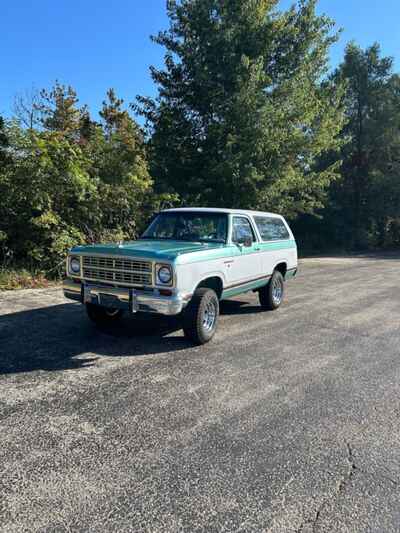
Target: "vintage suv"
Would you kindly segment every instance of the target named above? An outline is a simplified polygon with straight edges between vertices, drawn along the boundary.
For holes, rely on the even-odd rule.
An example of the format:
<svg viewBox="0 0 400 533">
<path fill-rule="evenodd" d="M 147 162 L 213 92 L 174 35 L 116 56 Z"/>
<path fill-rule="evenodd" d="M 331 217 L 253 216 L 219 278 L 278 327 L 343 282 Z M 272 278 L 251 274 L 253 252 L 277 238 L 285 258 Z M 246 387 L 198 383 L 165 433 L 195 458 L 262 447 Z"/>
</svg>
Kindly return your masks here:
<svg viewBox="0 0 400 533">
<path fill-rule="evenodd" d="M 67 277 L 64 283 L 65 297 L 84 303 L 91 321 L 103 325 L 118 320 L 125 310 L 131 313 L 143 312 L 170 315 L 182 314 L 184 334 L 197 344 L 203 344 L 211 340 L 215 332 L 219 315 L 219 301 L 250 291 L 258 292 L 261 306 L 266 309 L 275 310 L 281 305 L 284 294 L 284 281 L 297 274 L 297 246 L 290 228 L 282 216 L 269 213 L 227 209 L 186 208 L 162 211 L 155 217 L 141 237 L 137 241 L 114 244 L 78 246 L 70 251 L 67 260 Z"/>
</svg>

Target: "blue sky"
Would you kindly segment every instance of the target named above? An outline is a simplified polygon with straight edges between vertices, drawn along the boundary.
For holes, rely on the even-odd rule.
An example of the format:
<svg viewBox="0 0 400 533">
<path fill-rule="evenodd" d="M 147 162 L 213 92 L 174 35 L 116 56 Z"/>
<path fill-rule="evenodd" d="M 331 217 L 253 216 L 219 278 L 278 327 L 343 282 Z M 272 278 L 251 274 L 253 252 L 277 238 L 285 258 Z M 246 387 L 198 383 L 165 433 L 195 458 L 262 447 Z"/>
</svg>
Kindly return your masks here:
<svg viewBox="0 0 400 533">
<path fill-rule="evenodd" d="M 150 64 L 161 65 L 164 50 L 150 41 L 148 36 L 167 26 L 168 22 L 165 14 L 165 0 L 57 0 L 4 0 L 1 7 L 0 28 L 0 45 L 1 55 L 0 112 L 9 115 L 15 94 L 31 88 L 50 87 L 56 78 L 63 83 L 72 85 L 77 91 L 82 104 L 87 103 L 94 113 L 98 110 L 108 87 L 113 86 L 126 101 L 132 101 L 137 94 L 153 95 L 155 91 L 148 70 Z M 396 57 L 396 68 L 400 71 L 400 0 L 320 0 L 318 10 L 329 15 L 344 29 L 340 42 L 332 48 L 331 58 L 332 66 L 341 60 L 345 44 L 354 38 L 363 48 L 375 41 L 381 42 L 383 54 Z M 292 0 L 282 0 L 282 8 L 291 4 Z"/>
</svg>

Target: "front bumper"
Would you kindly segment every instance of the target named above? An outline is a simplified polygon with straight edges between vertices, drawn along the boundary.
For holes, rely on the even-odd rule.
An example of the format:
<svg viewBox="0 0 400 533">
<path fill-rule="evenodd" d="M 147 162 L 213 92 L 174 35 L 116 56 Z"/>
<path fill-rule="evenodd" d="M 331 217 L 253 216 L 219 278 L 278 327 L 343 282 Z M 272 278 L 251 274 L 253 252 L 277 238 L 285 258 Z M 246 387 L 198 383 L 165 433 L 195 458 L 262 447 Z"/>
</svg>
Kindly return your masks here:
<svg viewBox="0 0 400 533">
<path fill-rule="evenodd" d="M 169 296 L 161 296 L 155 291 L 147 292 L 143 290 L 120 287 L 111 287 L 103 285 L 82 282 L 76 282 L 70 279 L 65 279 L 63 285 L 64 294 L 66 298 L 77 301 L 81 303 L 90 303 L 101 306 L 115 308 L 125 310 L 131 313 L 142 312 L 154 313 L 171 316 L 179 314 L 187 304 L 189 299 L 176 294 Z"/>
</svg>

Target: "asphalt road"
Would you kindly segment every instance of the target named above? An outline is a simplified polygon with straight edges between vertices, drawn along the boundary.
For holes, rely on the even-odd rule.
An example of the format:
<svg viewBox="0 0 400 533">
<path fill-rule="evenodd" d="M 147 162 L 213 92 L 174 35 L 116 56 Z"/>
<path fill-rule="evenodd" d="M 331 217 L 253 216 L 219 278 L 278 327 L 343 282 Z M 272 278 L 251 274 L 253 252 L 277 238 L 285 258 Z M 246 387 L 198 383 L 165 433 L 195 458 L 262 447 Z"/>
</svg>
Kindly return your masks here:
<svg viewBox="0 0 400 533">
<path fill-rule="evenodd" d="M 275 313 L 261 311 L 253 293 L 226 303 L 214 343 L 195 349 L 185 341 L 175 320 L 126 319 L 116 330 L 100 333 L 89 323 L 81 305 L 67 302 L 58 289 L 0 293 L 0 532 L 292 532 L 400 532 L 400 259 L 388 258 L 325 259 L 304 262 L 299 278 L 289 283 L 285 305 Z"/>
</svg>

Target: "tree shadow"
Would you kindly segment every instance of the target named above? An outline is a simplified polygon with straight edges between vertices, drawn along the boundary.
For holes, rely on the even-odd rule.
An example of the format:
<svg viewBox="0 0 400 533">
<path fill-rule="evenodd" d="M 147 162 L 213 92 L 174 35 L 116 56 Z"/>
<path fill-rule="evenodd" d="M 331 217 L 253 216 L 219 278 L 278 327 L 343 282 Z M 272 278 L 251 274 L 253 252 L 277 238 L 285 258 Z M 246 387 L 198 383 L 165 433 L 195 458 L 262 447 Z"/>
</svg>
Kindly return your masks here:
<svg viewBox="0 0 400 533">
<path fill-rule="evenodd" d="M 391 261 L 400 261 L 400 250 L 375 251 L 356 252 L 330 253 L 320 253 L 310 254 L 303 256 L 298 259 L 303 260 L 332 260 L 336 259 L 340 260 L 347 259 L 357 259 L 364 260 L 368 262 L 372 262 L 380 260 Z"/>
<path fill-rule="evenodd" d="M 49 307 L 18 312 L 0 316 L 0 374 L 7 374 L 42 370 L 49 371 L 86 368 L 92 366 L 100 355 L 113 357 L 153 355 L 161 353 L 183 350 L 193 346 L 182 336 L 167 336 L 182 329 L 177 318 L 140 316 L 124 318 L 121 323 L 111 328 L 98 329 L 87 319 L 84 307 L 78 304 L 67 303 Z"/>
<path fill-rule="evenodd" d="M 75 370 L 92 366 L 100 356 L 117 357 L 128 357 L 149 356 L 176 352 L 192 348 L 192 344 L 183 337 L 181 318 L 141 314 L 125 317 L 116 325 L 99 329 L 89 321 L 83 306 L 71 302 L 44 308 L 22 311 L 0 316 L 0 375 L 24 372 L 39 371 Z M 231 315 L 260 313 L 260 307 L 248 305 L 247 301 L 221 301 L 221 315 Z"/>
</svg>

